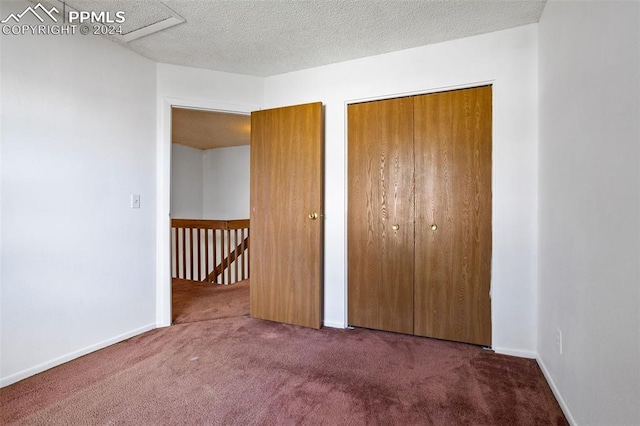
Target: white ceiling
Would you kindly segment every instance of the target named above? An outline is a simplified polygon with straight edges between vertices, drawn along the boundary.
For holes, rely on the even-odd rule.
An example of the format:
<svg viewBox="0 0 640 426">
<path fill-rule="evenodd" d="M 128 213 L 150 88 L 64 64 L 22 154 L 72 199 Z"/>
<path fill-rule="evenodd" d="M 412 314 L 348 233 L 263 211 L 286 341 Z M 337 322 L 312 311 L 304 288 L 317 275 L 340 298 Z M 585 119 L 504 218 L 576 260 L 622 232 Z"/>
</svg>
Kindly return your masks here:
<svg viewBox="0 0 640 426">
<path fill-rule="evenodd" d="M 124 36 L 112 39 L 127 48 L 158 62 L 257 76 L 268 76 L 490 32 L 538 22 L 546 0 L 65 0 L 66 6 L 79 10 L 96 11 L 125 12 L 126 21 L 122 25 Z M 250 125 L 248 117 L 209 112 L 176 109 L 173 113 L 173 142 L 202 149 L 249 144 Z"/>
<path fill-rule="evenodd" d="M 485 33 L 538 22 L 546 0 L 296 0 L 123 0 L 66 0 L 68 5 L 81 10 L 125 10 L 126 19 L 123 32 L 133 32 L 179 15 L 185 22 L 129 42 L 117 41 L 133 51 L 159 62 L 258 76 L 267 76 Z"/>
</svg>

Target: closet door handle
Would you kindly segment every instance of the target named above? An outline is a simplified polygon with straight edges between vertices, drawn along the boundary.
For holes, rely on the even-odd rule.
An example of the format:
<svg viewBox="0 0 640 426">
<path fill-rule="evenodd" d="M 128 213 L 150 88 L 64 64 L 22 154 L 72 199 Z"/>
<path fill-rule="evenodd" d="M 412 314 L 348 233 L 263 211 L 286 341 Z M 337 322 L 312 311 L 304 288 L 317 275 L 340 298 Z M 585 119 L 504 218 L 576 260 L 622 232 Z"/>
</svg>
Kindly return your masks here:
<svg viewBox="0 0 640 426">
<path fill-rule="evenodd" d="M 436 231 L 438 227 L 437 224 L 436 225 L 435 223 L 431 225 L 430 228 L 432 231 Z"/>
<path fill-rule="evenodd" d="M 395 231 L 399 230 L 399 224 L 393 224 L 392 227 L 393 230 Z"/>
<path fill-rule="evenodd" d="M 316 220 L 318 218 L 318 214 L 315 212 L 313 212 L 308 215 L 308 218 L 312 220 Z"/>
</svg>

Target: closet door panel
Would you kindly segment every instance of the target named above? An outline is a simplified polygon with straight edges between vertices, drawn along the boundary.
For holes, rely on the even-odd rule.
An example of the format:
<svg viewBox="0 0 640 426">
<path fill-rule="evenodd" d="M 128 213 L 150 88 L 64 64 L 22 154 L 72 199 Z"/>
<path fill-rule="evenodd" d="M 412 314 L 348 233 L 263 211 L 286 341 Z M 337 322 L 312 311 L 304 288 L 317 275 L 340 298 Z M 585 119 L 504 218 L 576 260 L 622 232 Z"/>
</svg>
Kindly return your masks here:
<svg viewBox="0 0 640 426">
<path fill-rule="evenodd" d="M 448 93 L 438 93 L 432 95 L 416 97 L 415 102 L 415 164 L 416 186 L 415 290 L 414 294 L 415 302 L 414 330 L 416 335 L 427 336 L 447 336 L 449 325 L 458 321 L 453 310 L 449 309 L 456 297 L 453 274 L 453 238 L 456 219 L 452 195 L 456 170 L 453 164 L 452 99 Z"/>
<path fill-rule="evenodd" d="M 379 191 L 381 228 L 379 245 L 382 252 L 382 273 L 379 304 L 379 329 L 409 334 L 413 334 L 413 309 L 414 231 L 413 110 L 413 98 L 401 98 L 376 102 L 378 106 L 380 137 L 379 143 L 380 161 Z"/>
<path fill-rule="evenodd" d="M 491 86 L 452 92 L 453 101 L 455 162 L 458 175 L 454 199 L 458 228 L 455 234 L 453 268 L 457 294 L 461 295 L 455 305 L 456 317 L 460 318 L 456 325 L 453 340 L 491 346 L 491 323 L 490 294 L 492 237 L 491 232 L 491 152 L 492 121 L 491 106 Z"/>
<path fill-rule="evenodd" d="M 349 104 L 348 111 L 348 215 L 347 221 L 348 231 L 347 255 L 348 259 L 348 321 L 350 325 L 368 328 L 378 328 L 378 323 L 381 274 L 381 253 L 379 245 L 380 225 L 379 179 L 380 175 L 378 142 L 379 134 L 377 126 L 371 124 L 378 121 L 377 107 L 376 103 Z"/>
<path fill-rule="evenodd" d="M 413 334 L 413 284 L 414 250 L 413 125 L 413 99 L 407 98 L 390 100 L 350 105 L 348 109 L 348 193 L 348 287 L 349 325 Z"/>
<path fill-rule="evenodd" d="M 415 291 L 416 314 L 415 323 L 416 334 L 426 336 L 491 346 L 490 289 L 491 246 L 491 87 L 483 87 L 417 97 L 415 103 L 416 182 L 418 206 L 429 205 L 429 213 L 423 217 L 417 214 L 416 243 L 417 261 Z M 435 231 L 430 225 L 436 225 Z"/>
</svg>

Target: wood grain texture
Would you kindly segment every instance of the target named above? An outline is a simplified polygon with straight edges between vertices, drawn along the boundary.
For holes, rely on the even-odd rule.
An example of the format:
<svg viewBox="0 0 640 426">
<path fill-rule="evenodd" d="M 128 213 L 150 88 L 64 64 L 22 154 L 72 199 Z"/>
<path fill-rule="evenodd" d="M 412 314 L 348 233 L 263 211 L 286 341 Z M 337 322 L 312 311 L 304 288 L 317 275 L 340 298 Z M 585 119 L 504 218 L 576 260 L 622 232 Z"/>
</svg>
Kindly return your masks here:
<svg viewBox="0 0 640 426">
<path fill-rule="evenodd" d="M 491 86 L 420 96 L 415 98 L 416 211 L 415 333 L 424 336 L 491 346 L 491 309 L 489 296 L 491 263 Z M 437 225 L 437 231 L 430 230 L 432 223 Z"/>
<path fill-rule="evenodd" d="M 491 265 L 491 86 L 350 105 L 348 111 L 348 322 L 352 325 L 491 346 L 491 307 L 489 298 Z M 398 230 L 391 229 L 394 224 L 400 225 Z"/>
<path fill-rule="evenodd" d="M 413 333 L 413 236 L 414 232 L 413 129 L 413 98 L 401 98 L 392 100 L 349 105 L 348 113 L 348 171 L 349 204 L 348 208 L 349 324 L 359 326 L 404 333 Z"/>
<path fill-rule="evenodd" d="M 347 245 L 348 279 L 348 321 L 350 325 L 377 329 L 379 325 L 379 288 L 381 280 L 381 252 L 379 248 L 381 222 L 379 214 L 379 177 L 378 128 L 371 123 L 377 123 L 377 103 L 362 103 L 348 105 L 348 205 L 347 226 L 348 230 Z"/>
<path fill-rule="evenodd" d="M 250 117 L 245 114 L 241 114 L 172 107 L 172 142 L 202 150 L 225 147 L 249 145 L 250 141 Z"/>
<path fill-rule="evenodd" d="M 251 159 L 251 251 L 250 266 L 251 272 L 250 309 L 252 317 L 316 328 L 320 328 L 322 315 L 323 165 L 323 111 L 321 103 L 309 104 L 252 112 Z M 319 217 L 315 220 L 308 219 L 308 215 L 315 211 Z"/>
<path fill-rule="evenodd" d="M 433 318 L 438 318 L 438 324 L 448 324 L 456 319 L 448 316 L 448 301 L 453 298 L 452 291 L 452 231 L 454 227 L 453 190 L 452 113 L 452 101 L 446 92 L 418 97 L 415 101 L 415 119 L 416 189 L 416 260 L 415 283 L 415 334 L 429 336 L 433 334 L 430 328 L 435 328 Z M 434 223 L 438 227 L 435 232 L 430 229 Z M 430 282 L 437 282 L 441 285 L 429 286 Z"/>
<path fill-rule="evenodd" d="M 191 228 L 210 229 L 223 230 L 242 229 L 250 227 L 250 219 L 224 220 L 194 219 L 171 219 L 171 226 L 174 228 Z"/>
</svg>

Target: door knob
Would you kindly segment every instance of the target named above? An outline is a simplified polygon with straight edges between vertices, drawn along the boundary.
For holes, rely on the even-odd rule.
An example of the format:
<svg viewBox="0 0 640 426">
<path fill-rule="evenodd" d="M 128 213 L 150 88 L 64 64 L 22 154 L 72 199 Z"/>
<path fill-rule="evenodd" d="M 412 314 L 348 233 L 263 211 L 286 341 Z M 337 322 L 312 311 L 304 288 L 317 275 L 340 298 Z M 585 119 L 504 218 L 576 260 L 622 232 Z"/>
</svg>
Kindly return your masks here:
<svg viewBox="0 0 640 426">
<path fill-rule="evenodd" d="M 393 224 L 392 227 L 393 230 L 395 231 L 399 230 L 399 224 Z"/>
<path fill-rule="evenodd" d="M 316 220 L 318 218 L 318 214 L 315 212 L 313 212 L 308 215 L 308 218 L 312 220 Z"/>
<path fill-rule="evenodd" d="M 430 228 L 432 231 L 436 231 L 437 230 L 437 226 L 436 224 L 432 224 L 430 227 Z"/>
</svg>

